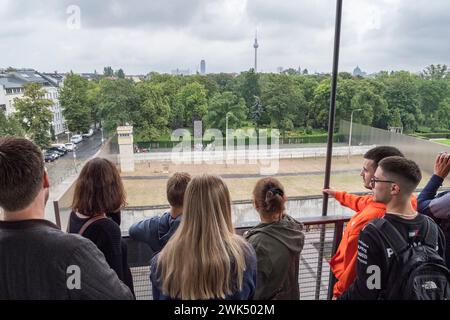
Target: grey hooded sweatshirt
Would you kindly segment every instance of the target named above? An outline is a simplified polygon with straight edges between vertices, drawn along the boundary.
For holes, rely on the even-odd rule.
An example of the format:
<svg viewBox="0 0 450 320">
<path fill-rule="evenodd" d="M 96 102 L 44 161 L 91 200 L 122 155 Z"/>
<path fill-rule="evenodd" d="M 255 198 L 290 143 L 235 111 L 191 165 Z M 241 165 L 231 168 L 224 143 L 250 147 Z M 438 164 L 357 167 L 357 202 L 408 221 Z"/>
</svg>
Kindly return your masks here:
<svg viewBox="0 0 450 320">
<path fill-rule="evenodd" d="M 304 241 L 303 224 L 288 215 L 284 215 L 280 221 L 269 223 L 261 223 L 248 231 L 243 235 L 251 244 L 254 248 L 257 256 L 257 274 L 256 291 L 254 297 L 257 300 L 299 300 L 299 294 L 298 278 L 299 268 L 299 257 L 304 245 Z"/>
</svg>

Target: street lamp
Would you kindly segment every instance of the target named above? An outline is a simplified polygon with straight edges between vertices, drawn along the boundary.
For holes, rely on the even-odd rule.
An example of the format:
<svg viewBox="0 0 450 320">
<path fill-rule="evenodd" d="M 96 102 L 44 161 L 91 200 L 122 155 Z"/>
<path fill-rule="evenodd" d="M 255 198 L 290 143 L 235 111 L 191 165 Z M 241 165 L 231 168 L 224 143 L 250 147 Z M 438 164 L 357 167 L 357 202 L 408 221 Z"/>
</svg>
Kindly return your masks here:
<svg viewBox="0 0 450 320">
<path fill-rule="evenodd" d="M 232 116 L 232 113 L 231 112 L 227 112 L 226 115 L 226 151 L 228 151 L 228 120 L 230 113 Z"/>
<path fill-rule="evenodd" d="M 79 173 L 77 172 L 76 159 L 76 150 L 74 146 L 73 153 L 73 161 L 74 165 L 75 173 Z"/>
<path fill-rule="evenodd" d="M 348 155 L 348 161 L 350 161 L 351 146 L 352 132 L 353 113 L 356 111 L 360 111 L 363 109 L 356 109 L 352 111 L 351 114 L 350 126 L 349 133 L 349 138 Z"/>
<path fill-rule="evenodd" d="M 101 143 L 103 146 L 104 141 L 103 128 L 102 126 L 101 131 Z"/>
</svg>

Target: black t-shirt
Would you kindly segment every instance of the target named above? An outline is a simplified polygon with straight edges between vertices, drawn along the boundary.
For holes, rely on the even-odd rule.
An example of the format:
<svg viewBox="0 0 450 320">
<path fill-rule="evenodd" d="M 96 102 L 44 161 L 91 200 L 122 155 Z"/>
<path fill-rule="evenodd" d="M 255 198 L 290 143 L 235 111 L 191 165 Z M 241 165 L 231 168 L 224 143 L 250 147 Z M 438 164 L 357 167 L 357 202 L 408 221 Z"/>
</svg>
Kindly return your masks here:
<svg viewBox="0 0 450 320">
<path fill-rule="evenodd" d="M 365 227 L 360 234 L 358 242 L 357 269 L 357 276 L 354 282 L 351 286 L 339 299 L 349 299 L 353 300 L 360 299 L 366 300 L 371 299 L 378 299 L 380 292 L 386 285 L 394 256 L 392 248 L 371 228 Z M 406 241 L 412 245 L 418 245 L 423 241 L 427 231 L 427 224 L 426 219 L 432 220 L 425 215 L 419 214 L 413 219 L 408 220 L 394 214 L 386 213 L 384 218 L 390 222 L 400 233 Z M 439 227 L 438 244 L 437 250 L 439 255 L 443 257 L 445 262 L 445 238 L 442 231 Z M 378 286 L 374 278 L 374 274 L 379 271 L 381 281 Z"/>
</svg>

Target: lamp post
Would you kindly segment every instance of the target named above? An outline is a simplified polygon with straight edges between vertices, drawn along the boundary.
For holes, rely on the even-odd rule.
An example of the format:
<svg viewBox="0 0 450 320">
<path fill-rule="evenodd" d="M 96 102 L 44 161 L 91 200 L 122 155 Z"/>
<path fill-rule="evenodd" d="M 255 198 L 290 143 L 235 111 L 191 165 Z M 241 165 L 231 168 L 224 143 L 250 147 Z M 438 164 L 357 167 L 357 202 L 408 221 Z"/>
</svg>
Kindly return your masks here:
<svg viewBox="0 0 450 320">
<path fill-rule="evenodd" d="M 350 126 L 349 133 L 349 138 L 348 155 L 348 161 L 350 161 L 351 147 L 352 131 L 353 114 L 356 111 L 360 111 L 363 109 L 356 109 L 351 112 Z"/>
<path fill-rule="evenodd" d="M 101 131 L 101 143 L 103 146 L 104 141 L 103 128 L 102 126 Z"/>
<path fill-rule="evenodd" d="M 230 114 L 232 114 L 231 112 L 227 112 L 226 115 L 226 152 L 228 152 L 228 119 Z"/>
<path fill-rule="evenodd" d="M 73 161 L 74 165 L 75 173 L 79 173 L 77 172 L 76 159 L 76 150 L 74 146 L 73 153 Z"/>
</svg>

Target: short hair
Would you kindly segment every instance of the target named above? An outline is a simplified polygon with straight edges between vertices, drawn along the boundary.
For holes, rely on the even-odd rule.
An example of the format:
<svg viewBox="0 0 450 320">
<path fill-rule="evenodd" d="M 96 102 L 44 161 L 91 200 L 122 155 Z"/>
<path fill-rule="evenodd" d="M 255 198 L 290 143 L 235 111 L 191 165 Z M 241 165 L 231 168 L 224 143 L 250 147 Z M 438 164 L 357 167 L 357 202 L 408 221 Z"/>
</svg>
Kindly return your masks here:
<svg viewBox="0 0 450 320">
<path fill-rule="evenodd" d="M 375 169 L 376 169 L 382 159 L 392 156 L 397 156 L 404 157 L 403 153 L 398 149 L 394 147 L 390 146 L 379 146 L 369 150 L 364 154 L 364 158 L 367 159 L 374 161 L 374 165 Z"/>
<path fill-rule="evenodd" d="M 182 207 L 183 203 L 184 195 L 187 187 L 191 179 L 190 174 L 185 172 L 176 172 L 168 180 L 166 189 L 167 197 L 169 204 L 173 207 Z"/>
<path fill-rule="evenodd" d="M 86 163 L 81 172 L 76 182 L 72 205 L 72 209 L 83 215 L 90 216 L 100 213 L 112 213 L 116 212 L 126 205 L 126 197 L 121 177 L 115 165 L 109 160 L 101 158 L 94 158 Z"/>
<path fill-rule="evenodd" d="M 274 215 L 272 214 L 283 212 L 285 208 L 285 204 L 286 200 L 284 188 L 280 181 L 276 179 L 271 177 L 266 177 L 268 178 L 263 178 L 257 181 L 253 191 L 253 196 L 258 212 L 264 215 L 269 216 Z"/>
<path fill-rule="evenodd" d="M 37 145 L 27 139 L 15 137 L 0 137 L 0 205 L 4 210 L 12 212 L 22 210 L 31 204 L 38 194 L 43 185 L 43 179 L 45 170 L 43 154 Z"/>
<path fill-rule="evenodd" d="M 392 157 L 387 157 L 381 160 L 379 164 L 386 176 L 392 179 L 406 192 L 403 193 L 412 193 L 420 182 L 422 178 L 422 175 L 419 167 L 414 161 L 398 156 L 390 156 Z"/>
</svg>

